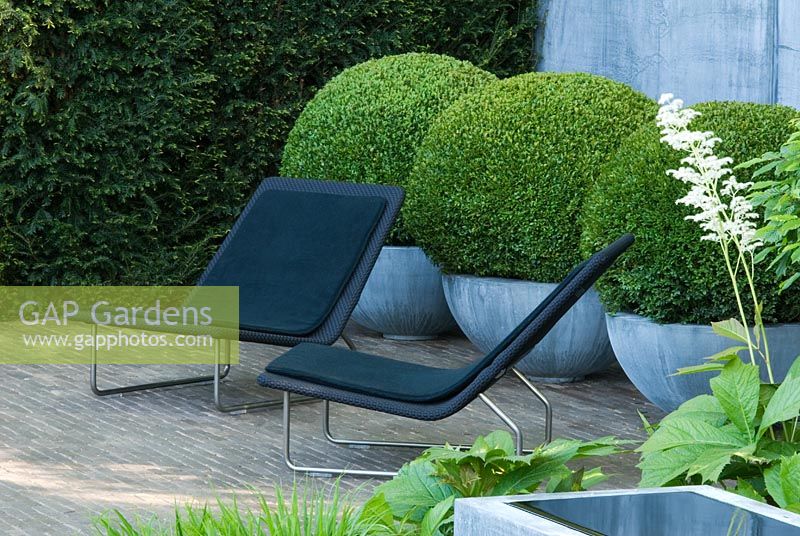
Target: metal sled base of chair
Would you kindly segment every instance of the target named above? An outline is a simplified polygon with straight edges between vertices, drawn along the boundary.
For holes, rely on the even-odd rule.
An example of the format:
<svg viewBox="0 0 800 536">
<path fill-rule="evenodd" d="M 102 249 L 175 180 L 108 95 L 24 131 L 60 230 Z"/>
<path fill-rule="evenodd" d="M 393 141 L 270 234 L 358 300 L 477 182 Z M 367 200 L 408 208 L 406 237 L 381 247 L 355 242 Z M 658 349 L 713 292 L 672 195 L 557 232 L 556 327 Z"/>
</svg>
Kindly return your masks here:
<svg viewBox="0 0 800 536">
<path fill-rule="evenodd" d="M 102 389 L 98 387 L 97 374 L 97 349 L 92 350 L 92 362 L 90 366 L 90 389 L 96 396 L 107 396 L 177 386 L 184 386 L 213 383 L 214 406 L 218 411 L 226 413 L 245 413 L 251 410 L 265 408 L 274 408 L 282 405 L 283 399 L 261 399 L 243 403 L 226 405 L 222 402 L 221 389 L 221 381 L 230 373 L 231 365 L 221 363 L 221 344 L 217 341 L 216 348 L 216 361 L 213 374 L 195 377 L 146 383 L 126 386 Z M 295 397 L 292 403 L 302 403 L 319 402 L 318 399 L 307 397 Z M 341 338 L 351 350 L 355 350 L 356 346 L 350 338 L 343 334 Z M 230 355 L 230 341 L 225 341 L 226 360 L 229 361 Z"/>
<path fill-rule="evenodd" d="M 283 398 L 283 454 L 285 464 L 292 470 L 306 473 L 312 476 L 350 475 L 357 476 L 392 477 L 396 475 L 397 471 L 385 471 L 339 468 L 302 466 L 294 463 L 291 457 L 290 446 L 291 434 L 290 401 L 289 393 L 285 392 Z M 427 448 L 444 446 L 440 444 L 375 440 L 344 439 L 333 436 L 330 429 L 330 402 L 324 399 L 323 404 L 322 425 L 324 437 L 331 443 L 342 446 L 361 447 L 374 446 L 396 448 Z M 533 452 L 523 448 L 523 435 L 517 424 L 494 403 L 486 394 L 482 393 L 478 397 L 510 428 L 515 440 L 515 450 L 518 455 Z M 516 369 L 512 369 L 514 373 L 525 385 L 543 404 L 545 408 L 545 442 L 550 442 L 552 438 L 552 407 L 547 399 L 525 376 Z M 468 448 L 470 445 L 456 445 L 457 448 Z"/>
<path fill-rule="evenodd" d="M 104 389 L 97 388 L 97 365 L 93 363 L 90 367 L 90 384 L 92 392 L 98 396 L 107 396 L 177 386 L 183 386 L 207 384 L 213 384 L 214 405 L 217 410 L 224 413 L 245 413 L 252 410 L 266 408 L 274 408 L 282 405 L 282 399 L 263 399 L 236 404 L 225 405 L 221 399 L 221 381 L 230 373 L 231 365 L 221 365 L 215 366 L 215 373 L 211 375 L 163 381 Z M 307 397 L 297 397 L 292 400 L 293 403 L 302 403 L 319 402 L 319 400 Z"/>
<path fill-rule="evenodd" d="M 214 382 L 215 376 L 219 376 L 220 379 L 224 378 L 230 373 L 230 365 L 223 366 L 221 374 L 218 369 L 217 374 L 202 376 L 162 381 L 119 387 L 102 389 L 97 386 L 97 364 L 93 362 L 90 366 L 90 386 L 93 393 L 98 396 L 107 396 L 168 387 L 189 385 L 202 384 Z"/>
</svg>

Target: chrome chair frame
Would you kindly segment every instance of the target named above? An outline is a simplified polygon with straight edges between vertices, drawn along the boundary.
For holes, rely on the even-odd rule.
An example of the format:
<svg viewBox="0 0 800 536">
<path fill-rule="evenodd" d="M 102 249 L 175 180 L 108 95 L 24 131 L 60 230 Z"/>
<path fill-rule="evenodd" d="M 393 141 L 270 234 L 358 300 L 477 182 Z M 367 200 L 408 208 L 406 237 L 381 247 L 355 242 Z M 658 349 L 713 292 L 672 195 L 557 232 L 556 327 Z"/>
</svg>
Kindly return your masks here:
<svg viewBox="0 0 800 536">
<path fill-rule="evenodd" d="M 291 420 L 290 411 L 291 401 L 289 392 L 283 392 L 283 456 L 285 464 L 294 471 L 304 472 L 312 476 L 324 476 L 345 475 L 383 477 L 390 478 L 396 475 L 397 471 L 386 471 L 359 469 L 304 466 L 296 464 L 291 458 Z M 340 446 L 357 447 L 417 448 L 421 449 L 444 446 L 441 444 L 362 439 L 337 438 L 333 435 L 330 428 L 330 401 L 323 399 L 322 423 L 323 435 L 329 442 Z M 510 428 L 515 440 L 515 449 L 517 456 L 533 451 L 524 449 L 523 434 L 518 425 L 504 412 L 484 392 L 477 397 Z M 516 368 L 511 368 L 513 372 L 545 407 L 545 443 L 549 443 L 552 439 L 552 427 L 553 413 L 551 404 L 542 392 L 538 389 Z M 470 448 L 468 445 L 455 445 L 460 449 Z"/>
<path fill-rule="evenodd" d="M 376 380 L 372 375 L 364 373 L 364 367 L 355 367 L 354 382 L 342 381 L 335 371 L 324 369 L 317 375 L 304 376 L 280 361 L 269 365 L 258 379 L 262 386 L 283 391 L 283 456 L 287 467 L 300 472 L 391 477 L 395 472 L 342 468 L 312 467 L 296 464 L 291 457 L 290 392 L 338 402 L 347 405 L 423 421 L 435 421 L 454 415 L 478 397 L 513 430 L 515 441 L 515 450 L 519 455 L 524 452 L 523 438 L 518 426 L 485 394 L 510 369 L 545 406 L 545 438 L 548 443 L 552 436 L 552 408 L 547 398 L 514 367 L 555 325 L 634 242 L 633 234 L 625 234 L 575 267 L 557 287 L 493 350 L 470 368 L 462 369 L 462 375 L 435 382 L 420 393 L 412 393 L 410 397 L 399 396 L 395 385 L 379 385 L 372 390 L 368 384 Z M 430 445 L 420 443 L 343 439 L 335 438 L 330 430 L 329 404 L 326 403 L 323 413 L 323 433 L 328 441 L 352 446 L 425 447 Z M 379 356 L 363 355 L 363 359 L 375 359 L 375 366 L 392 371 L 407 382 L 424 373 L 426 366 L 405 367 Z M 297 363 L 310 362 L 308 351 L 337 353 L 328 349 L 306 346 L 293 354 L 291 349 L 279 359 Z"/>
</svg>

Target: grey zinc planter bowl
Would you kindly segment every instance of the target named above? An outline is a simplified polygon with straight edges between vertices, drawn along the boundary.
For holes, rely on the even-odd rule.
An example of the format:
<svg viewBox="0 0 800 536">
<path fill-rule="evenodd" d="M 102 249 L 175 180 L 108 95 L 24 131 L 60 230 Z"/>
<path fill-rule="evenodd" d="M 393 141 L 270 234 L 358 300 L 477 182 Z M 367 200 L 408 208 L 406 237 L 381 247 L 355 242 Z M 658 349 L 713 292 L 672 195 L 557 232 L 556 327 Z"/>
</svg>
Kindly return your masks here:
<svg viewBox="0 0 800 536">
<path fill-rule="evenodd" d="M 371 273 L 357 305 L 352 315 L 353 320 L 364 327 L 382 333 L 385 338 L 401 340 L 422 340 L 434 338 L 439 334 L 454 329 L 456 325 L 445 300 L 442 288 L 440 271 L 419 247 L 384 246 Z"/>
<path fill-rule="evenodd" d="M 461 275 L 444 275 L 443 280 L 446 299 L 457 322 L 471 342 L 484 352 L 488 352 L 506 337 L 557 285 L 519 280 Z M 614 360 L 604 320 L 604 310 L 594 289 L 590 289 L 518 365 L 519 369 L 532 379 L 554 383 L 576 381 L 587 375 L 607 368 Z"/>
<path fill-rule="evenodd" d="M 558 493 L 544 493 L 515 496 L 459 499 L 455 501 L 454 531 L 457 536 L 578 536 L 589 534 L 601 534 L 613 536 L 797 536 L 800 532 L 800 515 L 709 486 L 687 486 L 669 488 Z M 541 516 L 524 509 L 525 503 L 540 509 Z M 577 527 L 562 522 L 571 520 Z"/>
<path fill-rule="evenodd" d="M 721 337 L 713 332 L 710 326 L 686 324 L 659 324 L 639 315 L 621 313 L 606 316 L 610 340 L 618 360 L 628 377 L 645 397 L 664 411 L 671 412 L 685 401 L 701 394 L 710 393 L 709 381 L 715 374 L 710 372 L 678 376 L 672 376 L 678 368 L 701 364 L 704 358 L 736 345 L 735 341 Z M 800 352 L 800 324 L 775 324 L 766 328 L 775 380 L 779 382 L 783 380 L 791 365 Z M 762 380 L 768 380 L 762 368 Z"/>
</svg>

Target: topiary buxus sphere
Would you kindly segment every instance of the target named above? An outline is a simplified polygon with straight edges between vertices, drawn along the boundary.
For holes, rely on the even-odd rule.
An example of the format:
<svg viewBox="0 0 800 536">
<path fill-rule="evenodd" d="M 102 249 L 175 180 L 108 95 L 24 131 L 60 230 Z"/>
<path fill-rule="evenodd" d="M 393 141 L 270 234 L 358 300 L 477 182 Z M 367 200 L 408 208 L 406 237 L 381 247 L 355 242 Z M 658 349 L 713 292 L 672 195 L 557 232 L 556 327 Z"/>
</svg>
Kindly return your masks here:
<svg viewBox="0 0 800 536">
<path fill-rule="evenodd" d="M 410 171 L 415 153 L 433 118 L 459 97 L 496 79 L 493 75 L 466 62 L 442 55 L 411 53 L 367 61 L 344 71 L 329 82 L 305 108 L 288 137 L 282 158 L 281 174 L 285 176 L 398 185 L 403 186 Z M 404 209 L 389 239 L 395 245 L 414 244 L 403 224 Z"/>
<path fill-rule="evenodd" d="M 594 181 L 603 163 L 612 155 L 618 144 L 644 121 L 655 116 L 656 103 L 623 84 L 590 74 L 530 73 L 499 81 L 464 97 L 436 118 L 417 155 L 415 166 L 408 183 L 408 229 L 435 262 L 447 272 L 553 282 L 561 280 L 580 259 L 578 217 L 585 194 Z"/>
<path fill-rule="evenodd" d="M 662 322 L 696 323 L 704 324 L 738 315 L 731 284 L 718 243 L 700 240 L 704 233 L 696 222 L 684 220 L 696 209 L 675 203 L 689 191 L 687 185 L 666 174 L 666 170 L 678 168 L 683 155 L 660 141 L 660 134 L 655 122 L 650 122 L 626 140 L 604 169 L 585 205 L 582 221 L 582 248 L 585 255 L 605 245 L 624 232 L 632 232 L 637 240 L 597 285 L 602 299 L 609 310 L 631 312 Z M 779 147 L 791 132 L 789 121 L 799 113 L 789 107 L 735 102 L 713 102 L 691 106 L 702 114 L 689 125 L 690 130 L 712 130 L 721 140 L 715 151 L 716 155 L 733 157 L 735 165 Z M 764 318 L 768 321 L 795 321 L 800 313 L 800 296 L 797 289 L 778 295 L 779 279 L 765 263 L 756 266 L 759 297 L 764 301 Z M 739 169 L 734 174 L 742 181 L 749 181 L 753 169 Z M 745 295 L 744 304 L 749 305 L 752 301 Z"/>
</svg>

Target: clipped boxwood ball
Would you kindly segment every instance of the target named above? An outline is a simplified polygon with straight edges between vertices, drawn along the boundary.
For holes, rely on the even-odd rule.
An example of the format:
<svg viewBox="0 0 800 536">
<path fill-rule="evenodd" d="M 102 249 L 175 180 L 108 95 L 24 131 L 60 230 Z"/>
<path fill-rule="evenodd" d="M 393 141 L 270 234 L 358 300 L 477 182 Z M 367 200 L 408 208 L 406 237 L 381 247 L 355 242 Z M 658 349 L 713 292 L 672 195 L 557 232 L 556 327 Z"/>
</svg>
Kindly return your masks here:
<svg viewBox="0 0 800 536">
<path fill-rule="evenodd" d="M 385 184 L 404 186 L 412 165 L 414 155 L 433 118 L 461 96 L 496 79 L 493 75 L 467 62 L 441 55 L 418 53 L 410 53 L 371 60 L 345 70 L 325 85 L 303 111 L 289 135 L 282 159 L 281 172 L 283 176 Z M 415 243 L 403 224 L 407 211 L 404 207 L 389 240 L 394 245 L 407 245 Z"/>
<path fill-rule="evenodd" d="M 613 153 L 620 141 L 656 113 L 656 103 L 625 85 L 590 74 L 529 73 L 493 83 L 460 99 L 435 120 L 417 155 L 415 166 L 408 183 L 408 228 L 428 254 L 447 272 L 551 282 L 560 281 L 580 259 L 578 217 L 585 195 L 599 173 L 600 167 Z"/>
<path fill-rule="evenodd" d="M 688 192 L 688 186 L 665 173 L 667 169 L 676 169 L 683 155 L 660 142 L 660 134 L 654 122 L 650 122 L 626 140 L 604 169 L 586 203 L 583 216 L 582 248 L 586 254 L 610 242 L 623 232 L 633 232 L 637 241 L 617 262 L 597 286 L 608 310 L 631 312 L 662 322 L 671 322 L 704 324 L 738 315 L 731 284 L 718 243 L 700 240 L 703 233 L 697 223 L 684 219 L 695 210 L 675 202 Z M 733 102 L 713 102 L 691 106 L 702 114 L 689 125 L 692 130 L 711 130 L 723 140 L 716 148 L 717 156 L 729 156 L 739 163 L 779 147 L 791 132 L 789 121 L 799 113 L 789 107 Z M 759 297 L 764 301 L 764 318 L 768 321 L 795 321 L 800 313 L 800 301 L 797 288 L 778 295 L 779 278 L 763 263 L 756 266 Z M 748 181 L 752 170 L 734 170 L 739 180 Z M 751 300 L 745 294 L 744 303 L 749 306 Z"/>
</svg>

